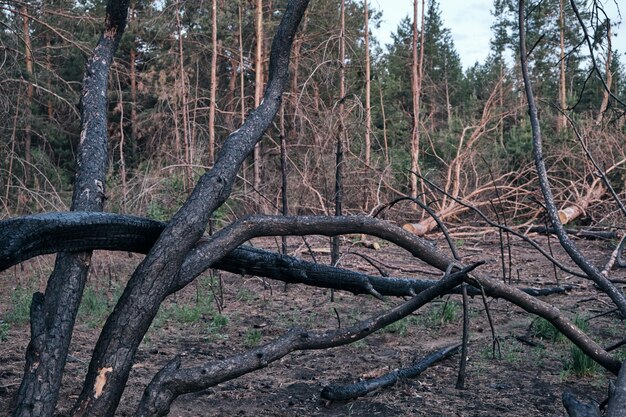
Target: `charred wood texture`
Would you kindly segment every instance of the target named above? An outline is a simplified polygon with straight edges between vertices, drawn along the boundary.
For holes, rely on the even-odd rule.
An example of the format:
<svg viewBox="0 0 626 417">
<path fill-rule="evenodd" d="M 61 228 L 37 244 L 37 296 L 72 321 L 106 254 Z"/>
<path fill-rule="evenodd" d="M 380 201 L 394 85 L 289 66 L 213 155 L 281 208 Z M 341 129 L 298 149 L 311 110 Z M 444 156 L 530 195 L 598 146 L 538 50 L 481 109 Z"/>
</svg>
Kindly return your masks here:
<svg viewBox="0 0 626 417">
<path fill-rule="evenodd" d="M 562 401 L 567 413 L 569 417 L 600 417 L 601 415 L 599 405 L 595 402 L 591 400 L 584 401 L 580 399 L 570 390 L 566 389 L 562 395 Z"/>
<path fill-rule="evenodd" d="M 72 415 L 89 416 L 113 416 L 128 378 L 136 351 L 165 297 L 186 285 L 180 279 L 183 262 L 202 236 L 212 213 L 226 201 L 242 163 L 270 125 L 281 104 L 281 99 L 288 77 L 290 51 L 297 28 L 308 4 L 307 0 L 291 0 L 288 5 L 273 41 L 270 57 L 268 82 L 263 101 L 248 117 L 241 127 L 229 135 L 222 147 L 214 166 L 202 176 L 188 199 L 167 225 L 146 257 L 132 275 L 112 314 L 108 317 L 94 350 L 83 388 L 72 410 Z M 232 250 L 220 240 L 213 238 L 206 248 L 210 263 Z"/>
<path fill-rule="evenodd" d="M 345 401 L 363 396 L 378 389 L 389 387 L 401 380 L 411 379 L 417 377 L 429 367 L 440 361 L 458 353 L 461 345 L 457 344 L 443 348 L 429 355 L 407 368 L 398 369 L 379 377 L 347 385 L 331 385 L 324 387 L 321 393 L 321 397 L 328 400 L 337 401 Z"/>
<path fill-rule="evenodd" d="M 37 255 L 68 251 L 113 250 L 147 254 L 165 228 L 165 223 L 135 216 L 106 213 L 80 212 L 38 214 L 0 221 L 0 271 Z M 347 291 L 356 294 L 367 294 L 389 296 L 412 296 L 436 284 L 438 280 L 417 279 L 405 277 L 384 277 L 369 275 L 349 270 L 306 261 L 298 258 L 248 246 L 239 246 L 208 267 L 244 275 L 255 275 L 287 282 Z M 524 293 L 534 296 L 544 296 L 566 292 L 569 287 L 539 288 L 521 288 Z M 472 296 L 481 294 L 480 288 L 468 287 L 468 294 Z M 449 292 L 460 295 L 460 288 Z"/>
<path fill-rule="evenodd" d="M 623 363 L 616 382 L 612 388 L 609 397 L 608 409 L 606 415 L 608 417 L 622 417 L 626 412 L 626 367 Z"/>
<path fill-rule="evenodd" d="M 407 301 L 389 310 L 349 327 L 325 331 L 310 331 L 303 329 L 293 329 L 271 343 L 224 360 L 209 362 L 202 365 L 186 369 L 181 367 L 180 359 L 176 358 L 160 371 L 145 390 L 136 416 L 162 416 L 166 415 L 172 402 L 179 396 L 186 393 L 199 391 L 264 367 L 294 351 L 325 349 L 348 344 L 357 341 L 390 324 L 410 314 L 422 306 L 460 284 L 467 273 L 478 265 L 475 264 L 444 277 L 440 282 Z"/>
<path fill-rule="evenodd" d="M 525 12 L 525 0 L 520 0 L 518 7 L 519 39 L 519 48 L 521 69 L 528 106 L 528 110 L 532 134 L 533 156 L 541 190 L 543 195 L 547 214 L 561 245 L 572 260 L 604 293 L 608 295 L 619 309 L 623 316 L 626 316 L 626 296 L 614 285 L 586 258 L 581 253 L 565 231 L 559 217 L 551 187 L 543 154 L 542 136 L 537 107 L 530 78 L 528 64 L 528 53 L 526 45 Z M 573 9 L 576 13 L 574 1 L 572 2 Z"/>
<path fill-rule="evenodd" d="M 38 255 L 60 252 L 83 252 L 97 249 L 127 251 L 147 254 L 165 227 L 163 223 L 139 217 L 98 212 L 68 212 L 66 213 L 46 213 L 14 218 L 0 222 L 0 270 L 6 269 L 13 265 Z"/>
<path fill-rule="evenodd" d="M 31 311 L 31 340 L 27 349 L 24 375 L 18 393 L 14 416 L 51 416 L 56 406 L 64 367 L 75 320 L 90 265 L 91 252 L 77 253 L 63 253 L 58 256 L 53 273 L 49 279 L 45 294 L 35 294 Z M 105 27 L 93 52 L 87 63 L 81 97 L 81 133 L 76 159 L 77 167 L 71 209 L 77 211 L 102 211 L 104 202 L 107 166 L 107 84 L 109 69 L 126 24 L 129 0 L 109 0 L 106 7 Z"/>
<path fill-rule="evenodd" d="M 605 239 L 609 240 L 613 239 L 617 239 L 620 237 L 616 231 L 608 230 L 591 230 L 568 227 L 564 227 L 564 231 L 569 235 L 584 239 L 588 239 L 592 240 L 597 239 Z M 556 234 L 557 232 L 555 228 L 551 227 L 547 227 L 542 225 L 543 226 L 534 226 L 528 229 L 528 233 L 551 234 Z"/>
</svg>

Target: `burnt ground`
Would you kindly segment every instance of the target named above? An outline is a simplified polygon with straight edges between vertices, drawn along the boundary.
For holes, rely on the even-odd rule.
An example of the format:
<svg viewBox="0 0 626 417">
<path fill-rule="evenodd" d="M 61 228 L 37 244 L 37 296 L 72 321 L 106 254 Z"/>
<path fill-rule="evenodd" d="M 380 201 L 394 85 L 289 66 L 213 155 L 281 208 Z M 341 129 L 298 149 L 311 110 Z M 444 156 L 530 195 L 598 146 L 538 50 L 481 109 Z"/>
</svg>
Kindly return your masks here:
<svg viewBox="0 0 626 417">
<path fill-rule="evenodd" d="M 328 403 L 320 399 L 321 388 L 331 383 L 348 383 L 409 365 L 432 351 L 460 340 L 462 312 L 459 296 L 439 299 L 401 322 L 352 345 L 321 351 L 295 352 L 261 370 L 204 391 L 180 397 L 173 405 L 171 416 L 565 416 L 560 397 L 566 386 L 602 402 L 610 375 L 599 368 L 579 377 L 572 369 L 569 343 L 537 335 L 532 316 L 503 300 L 489 300 L 501 353 L 492 354 L 492 337 L 480 296 L 470 300 L 471 336 L 466 390 L 455 389 L 459 355 L 437 364 L 417 378 L 348 402 Z M 159 368 L 176 354 L 182 355 L 183 366 L 224 358 L 273 339 L 295 325 L 316 329 L 337 327 L 339 319 L 344 326 L 400 302 L 392 297 L 380 302 L 372 297 L 336 292 L 334 303 L 328 290 L 291 284 L 286 290 L 282 282 L 224 273 L 214 276 L 206 275 L 167 300 L 141 346 L 118 415 L 131 415 L 145 385 Z M 43 288 L 52 265 L 52 257 L 40 257 L 0 274 L 0 415 L 10 415 L 11 401 L 19 385 L 29 333 L 26 313 L 29 294 Z M 98 251 L 73 339 L 60 398 L 61 415 L 66 415 L 79 391 L 100 326 L 140 256 Z M 613 308 L 608 299 L 586 281 L 558 271 L 559 283 L 573 285 L 569 294 L 544 297 L 571 317 L 589 318 L 589 331 L 603 347 L 623 339 L 626 327 L 614 313 L 592 318 Z M 521 243 L 513 243 L 512 283 L 519 286 L 548 287 L 556 285 L 555 273 L 550 263 Z M 355 246 L 345 239 L 342 251 L 361 253 L 378 260 L 389 275 L 432 278 L 438 275 L 402 250 L 386 244 L 379 251 Z M 481 271 L 501 276 L 500 247 L 494 235 L 477 238 L 457 237 L 464 260 L 487 260 Z M 613 242 L 578 241 L 588 257 L 603 266 L 611 252 Z M 375 274 L 379 273 L 360 256 L 345 254 L 341 261 L 344 266 Z M 326 239 L 309 238 L 318 262 L 327 262 Z M 300 239 L 289 239 L 292 252 L 310 260 Z M 276 247 L 274 240 L 256 241 L 259 246 Z M 626 271 L 614 270 L 611 277 L 625 279 Z M 534 347 L 519 340 L 518 336 L 539 344 Z M 556 241 L 551 244 L 560 260 L 566 257 L 556 249 Z M 626 348 L 615 352 L 624 359 Z"/>
</svg>

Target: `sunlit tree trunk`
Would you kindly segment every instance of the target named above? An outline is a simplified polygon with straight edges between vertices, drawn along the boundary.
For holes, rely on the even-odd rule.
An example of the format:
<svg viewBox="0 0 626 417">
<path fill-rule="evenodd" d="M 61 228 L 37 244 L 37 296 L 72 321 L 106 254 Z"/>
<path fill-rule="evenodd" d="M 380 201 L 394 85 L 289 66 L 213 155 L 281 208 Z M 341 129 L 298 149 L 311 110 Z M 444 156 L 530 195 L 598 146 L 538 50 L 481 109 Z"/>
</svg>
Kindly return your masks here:
<svg viewBox="0 0 626 417">
<path fill-rule="evenodd" d="M 129 71 L 130 93 L 130 112 L 131 134 L 131 144 L 132 158 L 137 158 L 138 154 L 138 142 L 139 134 L 137 114 L 137 79 L 136 66 L 137 52 L 136 43 L 134 39 L 130 47 L 129 58 Z M 133 31 L 136 9 L 136 2 L 133 2 L 129 11 L 129 33 Z"/>
<path fill-rule="evenodd" d="M 23 38 L 25 51 L 24 52 L 26 72 L 28 76 L 27 87 L 27 99 L 24 105 L 24 118 L 25 122 L 24 131 L 24 154 L 25 162 L 24 169 L 26 184 L 30 183 L 32 159 L 31 153 L 32 125 L 31 119 L 32 115 L 31 108 L 34 94 L 33 79 L 33 69 L 32 46 L 30 34 L 30 19 L 26 5 L 22 5 L 21 9 L 23 24 Z"/>
<path fill-rule="evenodd" d="M 183 131 L 182 143 L 184 147 L 184 158 L 187 190 L 191 190 L 193 183 L 192 165 L 193 163 L 193 146 L 192 139 L 189 134 L 188 105 L 186 82 L 186 75 L 184 61 L 184 57 L 183 38 L 182 27 L 180 19 L 180 2 L 177 2 L 177 6 L 176 19 L 178 35 L 178 45 L 179 61 L 180 93 L 182 105 L 182 133 Z M 176 113 L 175 118 L 178 117 Z"/>
<path fill-rule="evenodd" d="M 596 124 L 601 124 L 603 119 L 604 114 L 608 107 L 613 74 L 611 70 L 612 52 L 612 38 L 611 24 L 609 19 L 606 20 L 607 34 L 607 53 L 605 65 L 605 70 L 606 84 L 607 88 L 603 94 L 603 99 L 600 108 L 599 112 L 596 119 Z"/>
<path fill-rule="evenodd" d="M 412 54 L 412 85 L 413 107 L 413 128 L 411 144 L 411 161 L 410 184 L 410 196 L 416 199 L 418 190 L 417 177 L 420 172 L 419 162 L 420 146 L 420 132 L 419 128 L 420 118 L 420 109 L 421 87 L 423 75 L 424 39 L 424 35 L 423 31 L 424 25 L 424 0 L 422 0 L 422 10 L 421 23 L 422 31 L 421 38 L 419 37 L 418 18 L 418 5 L 417 0 L 414 0 L 413 27 Z M 418 42 L 421 43 L 418 49 Z"/>
<path fill-rule="evenodd" d="M 365 112 L 366 117 L 365 136 L 365 162 L 369 167 L 371 156 L 371 141 L 370 137 L 371 129 L 371 67 L 370 58 L 369 35 L 369 18 L 368 1 L 364 0 L 364 11 L 365 15 L 364 30 L 365 54 Z"/>
<path fill-rule="evenodd" d="M 218 51 L 217 38 L 217 0 L 212 0 L 212 27 L 211 31 L 212 43 L 211 70 L 210 81 L 211 85 L 210 90 L 209 125 L 208 127 L 209 131 L 209 138 L 208 151 L 209 165 L 212 166 L 214 162 L 215 146 L 215 121 L 216 101 L 217 79 L 217 55 Z"/>
<path fill-rule="evenodd" d="M 562 110 L 564 111 L 567 107 L 566 98 L 566 85 L 565 62 L 565 47 L 564 40 L 565 36 L 564 31 L 564 0 L 560 0 L 559 5 L 559 20 L 560 42 L 560 71 L 559 94 L 559 103 Z M 557 121 L 557 131 L 559 131 L 566 128 L 567 124 L 567 120 L 565 114 L 559 114 Z"/>
<path fill-rule="evenodd" d="M 124 111 L 124 106 L 123 93 L 119 77 L 119 71 L 116 71 L 117 88 L 118 96 L 118 102 L 117 106 L 120 112 L 119 133 L 120 137 L 119 148 L 120 157 L 119 158 L 119 169 L 122 185 L 122 196 L 121 200 L 122 212 L 126 212 L 127 182 L 125 151 L 125 143 L 124 120 L 125 116 Z"/>
<path fill-rule="evenodd" d="M 263 0 L 256 0 L 255 18 L 256 24 L 256 31 L 255 29 L 256 39 L 255 68 L 255 93 L 254 102 L 255 108 L 259 106 L 261 102 L 263 91 L 263 8 Z M 254 149 L 254 187 L 257 191 L 260 190 L 261 184 L 261 168 L 262 163 L 261 158 L 261 144 L 259 141 Z"/>
<path fill-rule="evenodd" d="M 246 108 L 245 101 L 245 69 L 243 45 L 243 28 L 242 5 L 240 0 L 238 6 L 238 15 L 239 25 L 238 38 L 239 44 L 240 86 L 240 118 L 242 124 L 244 120 Z M 248 185 L 246 176 L 248 169 L 248 165 L 247 160 L 243 162 L 242 168 L 243 186 L 244 195 L 247 195 Z M 256 153 L 256 146 L 255 151 Z"/>
</svg>

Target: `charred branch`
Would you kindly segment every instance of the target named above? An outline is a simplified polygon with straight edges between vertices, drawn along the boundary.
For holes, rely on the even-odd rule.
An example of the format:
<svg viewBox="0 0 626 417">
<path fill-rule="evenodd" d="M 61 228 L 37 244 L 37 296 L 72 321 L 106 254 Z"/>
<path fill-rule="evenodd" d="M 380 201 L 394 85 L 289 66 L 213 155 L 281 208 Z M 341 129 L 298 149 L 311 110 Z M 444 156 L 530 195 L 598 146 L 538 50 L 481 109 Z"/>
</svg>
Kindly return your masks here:
<svg viewBox="0 0 626 417">
<path fill-rule="evenodd" d="M 609 395 L 609 402 L 606 417 L 617 417 L 622 416 L 626 407 L 626 366 L 622 366 L 615 384 Z"/>
<path fill-rule="evenodd" d="M 599 407 L 595 401 L 591 400 L 584 401 L 580 399 L 570 390 L 567 389 L 562 392 L 562 401 L 567 413 L 569 417 L 600 417 L 601 415 Z"/>
<path fill-rule="evenodd" d="M 460 344 L 448 346 L 430 354 L 407 368 L 398 369 L 391 372 L 380 377 L 347 385 L 331 385 L 324 387 L 321 393 L 321 397 L 328 400 L 337 401 L 344 401 L 360 397 L 376 390 L 392 386 L 401 380 L 403 380 L 415 378 L 431 366 L 438 362 L 456 354 L 459 352 Z"/>
<path fill-rule="evenodd" d="M 268 82 L 263 101 L 248 117 L 240 128 L 229 135 L 223 145 L 213 168 L 202 176 L 188 199 L 167 225 L 164 231 L 143 261 L 132 275 L 112 314 L 108 317 L 95 348 L 83 388 L 72 410 L 72 415 L 99 416 L 113 416 L 125 386 L 138 347 L 165 297 L 179 287 L 180 269 L 189 253 L 201 237 L 208 223 L 211 213 L 226 201 L 242 163 L 262 137 L 280 107 L 281 97 L 288 79 L 289 60 L 293 40 L 303 14 L 308 4 L 308 0 L 291 0 L 288 5 L 273 41 L 270 57 Z M 216 244 L 209 246 L 207 251 L 222 254 L 218 239 Z"/>
<path fill-rule="evenodd" d="M 583 239 L 588 239 L 592 240 L 601 239 L 617 239 L 619 236 L 616 231 L 608 230 L 595 230 L 574 228 L 570 227 L 563 228 L 568 235 L 577 237 Z M 528 229 L 528 233 L 549 234 L 556 234 L 556 229 L 552 227 L 547 227 L 543 225 L 533 226 Z"/>
<path fill-rule="evenodd" d="M 533 144 L 533 155 L 536 169 L 548 216 L 555 230 L 561 245 L 571 258 L 603 292 L 607 294 L 620 310 L 622 315 L 626 316 L 626 297 L 593 265 L 582 255 L 576 246 L 567 235 L 560 220 L 549 181 L 542 148 L 542 137 L 538 115 L 538 111 L 529 75 L 528 62 L 528 55 L 526 47 L 526 39 L 524 5 L 524 0 L 520 0 L 519 5 L 520 60 L 522 73 L 528 105 Z M 571 6 L 575 8 L 574 1 Z"/>
<path fill-rule="evenodd" d="M 24 374 L 18 393 L 15 416 L 51 416 L 55 409 L 74 324 L 90 265 L 91 252 L 77 253 L 63 253 L 58 256 L 54 270 L 48 281 L 45 295 L 35 294 L 31 311 L 31 340 L 27 350 Z M 81 133 L 76 159 L 77 167 L 71 209 L 75 211 L 102 211 L 104 203 L 107 166 L 107 82 L 112 59 L 125 30 L 129 0 L 109 0 L 107 4 L 104 29 L 87 63 L 81 97 Z M 8 245 L 14 241 L 13 236 L 5 237 Z"/>
<path fill-rule="evenodd" d="M 39 214 L 11 219 L 0 222 L 0 271 L 36 255 L 67 251 L 114 250 L 142 253 L 147 253 L 165 227 L 164 223 L 134 216 L 105 213 L 72 212 Z M 406 277 L 381 277 L 307 261 L 298 258 L 248 246 L 240 246 L 207 267 L 243 275 L 254 275 L 292 283 L 347 291 L 356 294 L 367 294 L 389 296 L 412 296 L 436 284 L 438 280 L 417 279 Z M 565 293 L 569 286 L 548 288 L 521 288 L 526 294 L 537 297 Z M 473 296 L 482 294 L 479 288 L 467 287 L 468 295 Z M 449 293 L 460 294 L 460 289 L 454 289 Z M 202 265 L 194 270 L 203 273 Z M 15 239 L 4 239 L 11 235 Z"/>
<path fill-rule="evenodd" d="M 310 331 L 303 329 L 293 329 L 271 343 L 224 360 L 212 362 L 190 368 L 180 368 L 180 359 L 175 359 L 158 373 L 145 391 L 138 409 L 136 416 L 161 416 L 166 415 L 172 402 L 182 394 L 199 391 L 262 368 L 296 350 L 305 350 L 324 349 L 344 345 L 357 341 L 390 324 L 405 317 L 432 300 L 460 284 L 467 273 L 478 265 L 474 264 L 444 278 L 437 284 L 398 306 L 347 328 L 324 331 Z"/>
</svg>

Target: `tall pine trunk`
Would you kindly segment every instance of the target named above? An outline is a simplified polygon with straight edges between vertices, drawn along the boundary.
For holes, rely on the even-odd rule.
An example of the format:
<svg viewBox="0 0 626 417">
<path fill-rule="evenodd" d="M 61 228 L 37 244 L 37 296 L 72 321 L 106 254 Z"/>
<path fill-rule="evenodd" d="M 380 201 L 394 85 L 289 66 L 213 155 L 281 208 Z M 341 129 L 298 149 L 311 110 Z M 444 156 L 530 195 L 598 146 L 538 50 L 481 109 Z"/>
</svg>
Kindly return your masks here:
<svg viewBox="0 0 626 417">
<path fill-rule="evenodd" d="M 424 42 L 424 35 L 423 31 L 424 25 L 424 0 L 422 0 L 422 9 L 421 24 L 422 30 L 421 37 L 419 36 L 418 19 L 418 0 L 414 0 L 413 30 L 412 49 L 412 86 L 413 108 L 413 127 L 411 145 L 411 160 L 410 185 L 410 196 L 416 199 L 418 188 L 417 179 L 420 172 L 419 162 L 420 150 L 420 109 L 421 89 L 423 74 Z"/>
<path fill-rule="evenodd" d="M 24 154 L 25 162 L 24 167 L 25 183 L 30 184 L 31 179 L 32 153 L 31 149 L 32 133 L 32 113 L 31 108 L 34 94 L 33 77 L 33 68 L 32 45 L 30 34 L 30 19 L 26 5 L 22 5 L 21 9 L 23 24 L 23 33 L 25 66 L 28 77 L 27 84 L 27 99 L 24 105 L 24 118 L 25 122 L 24 131 Z"/>
<path fill-rule="evenodd" d="M 564 112 L 567 106 L 566 99 L 566 90 L 565 45 L 564 40 L 565 36 L 564 31 L 564 0 L 559 0 L 559 21 L 560 43 L 560 70 L 559 93 L 559 105 Z M 559 114 L 557 121 L 557 131 L 560 131 L 566 128 L 567 124 L 567 120 L 565 114 Z"/>
<path fill-rule="evenodd" d="M 217 0 L 212 0 L 212 25 L 211 32 L 212 44 L 211 67 L 210 84 L 211 82 L 210 93 L 209 122 L 208 120 L 209 137 L 208 152 L 209 166 L 212 166 L 214 162 L 215 148 L 215 121 L 216 101 L 217 79 L 217 55 L 218 51 L 217 38 Z"/>
<path fill-rule="evenodd" d="M 263 91 L 263 21 L 263 0 L 256 0 L 255 18 L 256 26 L 255 32 L 256 36 L 255 69 L 255 93 L 254 100 L 255 108 L 259 106 L 261 102 Z M 259 193 L 261 186 L 261 173 L 262 165 L 261 142 L 258 142 L 254 149 L 254 173 L 253 182 L 255 190 Z"/>
<path fill-rule="evenodd" d="M 601 124 L 605 113 L 608 107 L 613 74 L 611 70 L 612 52 L 612 38 L 611 24 L 608 18 L 605 23 L 607 28 L 607 55 L 605 65 L 605 70 L 606 84 L 607 88 L 603 94 L 603 99 L 596 120 L 596 124 Z"/>
</svg>

